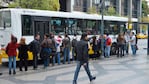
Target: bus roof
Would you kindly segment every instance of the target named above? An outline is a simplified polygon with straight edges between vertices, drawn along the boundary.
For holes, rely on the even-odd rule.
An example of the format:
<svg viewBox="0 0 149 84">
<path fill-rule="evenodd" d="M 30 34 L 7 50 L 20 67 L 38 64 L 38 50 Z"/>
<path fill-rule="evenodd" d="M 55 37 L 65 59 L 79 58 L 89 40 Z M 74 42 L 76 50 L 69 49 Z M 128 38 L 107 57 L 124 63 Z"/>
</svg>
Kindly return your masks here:
<svg viewBox="0 0 149 84">
<path fill-rule="evenodd" d="M 84 19 L 97 20 L 101 20 L 102 18 L 102 16 L 97 14 L 87 14 L 87 13 L 72 11 L 74 12 L 63 12 L 55 11 L 41 10 L 30 9 L 16 8 L 9 8 L 5 9 L 0 9 L 0 11 L 7 11 L 9 10 L 15 13 L 21 13 L 19 14 L 24 15 L 39 16 L 45 16 L 54 17 L 69 18 Z M 111 21 L 117 21 L 124 22 L 128 22 L 128 18 L 126 17 L 111 16 L 104 16 L 104 20 Z M 136 18 L 132 18 L 132 20 L 131 18 L 132 22 L 136 22 L 139 20 Z"/>
</svg>

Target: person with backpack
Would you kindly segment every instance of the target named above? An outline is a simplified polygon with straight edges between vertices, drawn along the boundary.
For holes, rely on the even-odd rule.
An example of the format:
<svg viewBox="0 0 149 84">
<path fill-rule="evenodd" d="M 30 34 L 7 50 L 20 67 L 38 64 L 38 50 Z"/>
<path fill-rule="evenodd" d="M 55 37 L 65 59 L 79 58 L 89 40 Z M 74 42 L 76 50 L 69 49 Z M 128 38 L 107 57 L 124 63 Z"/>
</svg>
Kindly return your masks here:
<svg viewBox="0 0 149 84">
<path fill-rule="evenodd" d="M 12 68 L 12 63 L 13 65 L 13 72 L 14 76 L 16 73 L 16 59 L 17 51 L 16 51 L 19 45 L 17 43 L 17 38 L 15 36 L 11 35 L 11 42 L 9 42 L 6 48 L 6 52 L 8 56 L 9 64 L 9 75 L 11 75 L 12 74 L 11 70 Z"/>
<path fill-rule="evenodd" d="M 49 55 L 52 56 L 53 64 L 52 65 L 54 66 L 56 62 L 55 60 L 56 58 L 56 42 L 55 38 L 54 33 L 51 32 L 50 34 L 50 38 L 49 38 L 52 42 L 50 46 L 50 47 L 52 50 L 51 54 Z"/>
<path fill-rule="evenodd" d="M 25 38 L 22 37 L 20 40 L 19 47 L 18 48 L 19 52 L 18 57 L 20 59 L 19 61 L 19 65 L 20 71 L 22 71 L 22 67 L 24 64 L 25 68 L 25 71 L 29 70 L 28 69 L 28 52 L 27 54 L 28 50 L 28 45 L 26 45 Z"/>
<path fill-rule="evenodd" d="M 83 66 L 85 70 L 86 71 L 90 81 L 91 82 L 97 78 L 93 76 L 92 77 L 89 67 L 89 62 L 88 47 L 88 43 L 87 39 L 88 41 L 87 34 L 82 34 L 81 39 L 81 40 L 77 42 L 77 50 L 76 48 L 77 52 L 77 65 L 74 76 L 73 83 L 73 84 L 77 84 L 77 81 L 79 73 L 81 66 Z"/>
<path fill-rule="evenodd" d="M 112 43 L 112 40 L 109 36 L 109 34 L 106 34 L 105 45 L 105 57 L 108 58 L 110 57 L 110 51 Z"/>
<path fill-rule="evenodd" d="M 77 45 L 76 47 L 77 42 L 77 38 L 75 33 L 74 35 L 71 45 L 72 43 L 72 61 L 76 59 L 74 58 L 76 55 L 76 49 Z"/>
<path fill-rule="evenodd" d="M 67 34 L 66 34 L 64 39 L 62 41 L 64 49 L 64 59 L 63 63 L 65 64 L 66 60 L 67 57 L 68 59 L 68 64 L 70 64 L 70 45 L 71 47 L 70 43 L 70 39 Z"/>
<path fill-rule="evenodd" d="M 41 46 L 40 58 L 43 59 L 44 63 L 44 68 L 48 67 L 49 65 L 49 61 L 50 57 L 49 59 L 50 55 L 51 51 L 52 53 L 52 48 L 51 50 L 50 46 L 52 43 L 51 39 L 49 39 L 49 34 L 45 34 L 44 36 L 44 40 L 42 41 Z"/>
<path fill-rule="evenodd" d="M 38 55 L 40 51 L 40 44 L 39 39 L 40 41 L 40 36 L 41 35 L 37 34 L 34 36 L 34 40 L 29 44 L 29 50 L 32 52 L 33 56 L 33 69 L 36 70 L 38 66 Z"/>
</svg>

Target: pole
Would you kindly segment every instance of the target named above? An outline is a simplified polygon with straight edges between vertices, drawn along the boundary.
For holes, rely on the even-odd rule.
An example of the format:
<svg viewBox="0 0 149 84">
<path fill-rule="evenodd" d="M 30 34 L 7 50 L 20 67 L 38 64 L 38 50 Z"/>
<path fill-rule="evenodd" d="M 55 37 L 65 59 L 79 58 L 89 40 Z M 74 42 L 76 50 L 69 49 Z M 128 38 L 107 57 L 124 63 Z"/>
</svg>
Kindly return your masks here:
<svg viewBox="0 0 149 84">
<path fill-rule="evenodd" d="M 147 39 L 147 55 L 149 55 L 149 36 Z M 149 34 L 149 23 L 148 25 L 148 36 Z"/>
<path fill-rule="evenodd" d="M 102 37 L 101 42 L 102 56 L 104 56 L 104 6 L 105 0 L 102 0 L 101 7 L 101 18 L 102 16 L 101 21 L 101 33 Z"/>
</svg>

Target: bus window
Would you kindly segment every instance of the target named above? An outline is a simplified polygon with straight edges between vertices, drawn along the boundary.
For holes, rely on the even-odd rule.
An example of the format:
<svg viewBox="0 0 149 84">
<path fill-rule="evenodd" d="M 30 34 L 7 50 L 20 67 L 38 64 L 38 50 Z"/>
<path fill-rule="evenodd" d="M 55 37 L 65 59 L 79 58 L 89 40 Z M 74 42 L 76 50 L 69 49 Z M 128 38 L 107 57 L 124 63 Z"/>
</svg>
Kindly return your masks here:
<svg viewBox="0 0 149 84">
<path fill-rule="evenodd" d="M 68 27 L 67 33 L 70 35 L 79 34 L 81 34 L 77 32 L 77 21 L 74 19 L 67 19 L 67 29 Z"/>
<path fill-rule="evenodd" d="M 56 35 L 59 34 L 65 34 L 65 30 L 66 24 L 65 23 L 65 19 L 61 18 L 52 18 L 51 21 L 51 29 L 50 29 L 52 33 L 53 31 Z"/>
<path fill-rule="evenodd" d="M 82 30 L 82 32 L 85 32 L 90 35 L 93 34 L 97 34 L 98 32 L 97 25 L 96 21 L 90 20 L 83 20 L 82 25 L 83 25 Z"/>
<path fill-rule="evenodd" d="M 22 35 L 33 35 L 33 28 L 31 26 L 32 22 L 31 21 L 31 16 L 25 15 L 23 15 L 22 18 Z"/>
<path fill-rule="evenodd" d="M 11 15 L 10 11 L 1 11 L 0 14 L 0 27 L 5 27 L 3 26 L 7 27 L 11 27 Z"/>
</svg>

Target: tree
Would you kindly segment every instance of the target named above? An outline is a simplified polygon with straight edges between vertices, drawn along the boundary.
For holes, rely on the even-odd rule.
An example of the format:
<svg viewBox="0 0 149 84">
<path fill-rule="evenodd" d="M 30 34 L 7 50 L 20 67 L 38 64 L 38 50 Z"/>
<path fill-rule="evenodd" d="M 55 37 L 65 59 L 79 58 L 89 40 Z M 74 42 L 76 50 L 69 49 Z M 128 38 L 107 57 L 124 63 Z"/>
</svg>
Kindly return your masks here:
<svg viewBox="0 0 149 84">
<path fill-rule="evenodd" d="M 97 11 L 95 6 L 92 7 L 91 6 L 88 10 L 88 13 L 91 14 L 97 14 Z"/>
<path fill-rule="evenodd" d="M 15 0 L 15 2 L 9 4 L 9 7 L 12 8 L 18 7 L 25 8 L 34 9 L 47 10 L 58 11 L 60 7 L 59 0 Z"/>
<path fill-rule="evenodd" d="M 108 6 L 107 15 L 116 15 L 116 11 L 114 7 L 113 6 L 110 6 L 109 8 Z"/>
<path fill-rule="evenodd" d="M 142 2 L 142 13 L 143 15 L 141 16 L 147 16 L 149 13 L 149 9 L 147 3 L 147 2 L 148 1 L 144 0 Z"/>
</svg>

